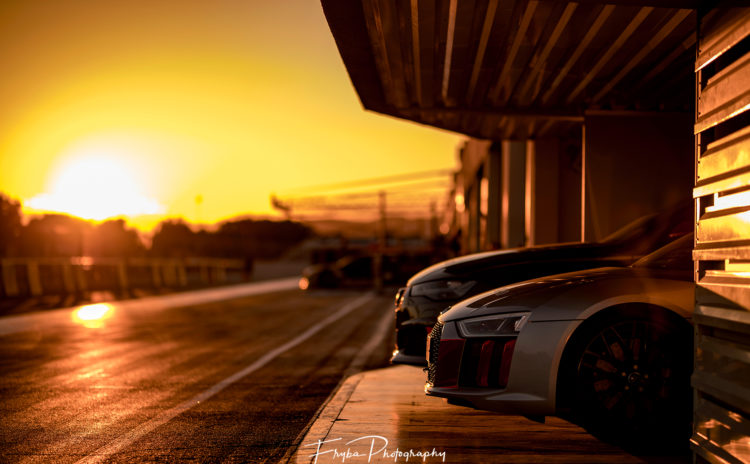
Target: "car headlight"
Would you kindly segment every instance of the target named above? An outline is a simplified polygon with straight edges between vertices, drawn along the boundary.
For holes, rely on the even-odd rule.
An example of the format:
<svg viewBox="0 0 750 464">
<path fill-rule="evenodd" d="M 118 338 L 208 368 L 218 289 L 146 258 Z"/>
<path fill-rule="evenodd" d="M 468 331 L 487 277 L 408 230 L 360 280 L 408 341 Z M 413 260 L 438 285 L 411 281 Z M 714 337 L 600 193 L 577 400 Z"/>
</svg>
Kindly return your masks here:
<svg viewBox="0 0 750 464">
<path fill-rule="evenodd" d="M 468 293 L 476 283 L 475 281 L 462 281 L 448 280 L 446 281 L 437 281 L 418 284 L 413 285 L 410 292 L 410 296 L 423 296 L 432 300 L 439 301 L 443 301 L 458 300 Z"/>
<path fill-rule="evenodd" d="M 406 288 L 402 286 L 397 292 L 394 300 L 396 309 L 397 308 L 399 308 L 401 304 Z"/>
<path fill-rule="evenodd" d="M 480 337 L 505 336 L 511 336 L 518 335 L 530 316 L 529 312 L 513 313 L 487 316 L 468 319 L 458 321 L 458 325 L 461 333 L 465 338 Z"/>
</svg>

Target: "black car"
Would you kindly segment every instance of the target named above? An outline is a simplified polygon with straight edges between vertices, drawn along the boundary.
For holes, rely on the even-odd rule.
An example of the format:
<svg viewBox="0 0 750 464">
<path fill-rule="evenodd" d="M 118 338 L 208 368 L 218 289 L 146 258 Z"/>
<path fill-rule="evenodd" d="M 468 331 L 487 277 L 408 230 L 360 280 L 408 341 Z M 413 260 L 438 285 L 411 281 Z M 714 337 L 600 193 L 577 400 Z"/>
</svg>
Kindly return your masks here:
<svg viewBox="0 0 750 464">
<path fill-rule="evenodd" d="M 372 276 L 372 272 L 373 262 L 370 256 L 348 256 L 338 260 L 333 263 L 315 264 L 307 267 L 303 270 L 299 285 L 302 290 L 317 288 L 335 288 L 340 286 L 343 281 L 346 281 L 361 285 L 371 282 Z"/>
<path fill-rule="evenodd" d="M 504 285 L 549 275 L 599 267 L 616 266 L 625 266 L 681 236 L 693 231 L 693 212 L 691 204 L 674 208 L 663 213 L 641 217 L 599 242 L 558 244 L 478 253 L 448 260 L 429 267 L 414 275 L 396 295 L 396 347 L 391 362 L 398 364 L 426 365 L 425 346 L 427 337 L 441 312 L 460 300 Z"/>
<path fill-rule="evenodd" d="M 349 255 L 341 258 L 331 263 L 324 263 L 308 266 L 303 270 L 299 285 L 302 290 L 328 288 L 365 288 L 373 285 L 375 274 L 375 256 L 370 254 L 363 255 Z M 419 253 L 400 252 L 381 255 L 382 277 L 384 285 L 398 286 L 404 284 L 413 273 L 434 262 L 429 254 L 423 252 Z"/>
</svg>

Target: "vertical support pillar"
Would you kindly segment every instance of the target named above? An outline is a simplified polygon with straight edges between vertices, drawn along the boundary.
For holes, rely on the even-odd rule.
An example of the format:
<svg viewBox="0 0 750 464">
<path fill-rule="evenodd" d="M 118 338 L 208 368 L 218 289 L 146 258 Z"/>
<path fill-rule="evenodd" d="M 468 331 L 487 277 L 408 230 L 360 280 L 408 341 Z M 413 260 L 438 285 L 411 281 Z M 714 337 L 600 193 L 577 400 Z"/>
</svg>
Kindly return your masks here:
<svg viewBox="0 0 750 464">
<path fill-rule="evenodd" d="M 43 294 L 42 284 L 41 284 L 38 261 L 30 260 L 26 264 L 27 268 L 27 272 L 29 287 L 30 294 L 33 296 L 39 296 Z"/>
<path fill-rule="evenodd" d="M 73 294 L 76 290 L 76 285 L 74 277 L 73 268 L 72 264 L 68 261 L 61 264 L 61 271 L 64 291 L 68 294 Z"/>
<path fill-rule="evenodd" d="M 226 273 L 226 269 L 225 267 L 221 265 L 217 265 L 215 268 L 215 272 L 216 278 L 217 283 L 226 283 L 227 278 Z"/>
<path fill-rule="evenodd" d="M 210 284 L 210 274 L 208 265 L 204 263 L 200 263 L 200 274 L 201 282 L 206 285 Z"/>
<path fill-rule="evenodd" d="M 2 260 L 2 278 L 5 296 L 11 297 L 12 296 L 18 296 L 20 292 L 16 275 L 15 262 L 8 260 Z"/>
<path fill-rule="evenodd" d="M 84 292 L 88 290 L 88 286 L 86 281 L 86 277 L 83 265 L 79 264 L 74 267 L 74 274 L 76 282 L 76 286 L 79 291 Z"/>
<path fill-rule="evenodd" d="M 526 246 L 532 246 L 536 244 L 536 219 L 535 215 L 536 207 L 536 154 L 534 141 L 528 140 L 526 148 L 526 167 L 525 190 L 525 226 Z"/>
<path fill-rule="evenodd" d="M 153 284 L 155 288 L 159 288 L 162 286 L 162 282 L 160 269 L 161 267 L 161 263 L 157 262 L 153 262 L 151 266 L 152 270 L 152 274 Z"/>
<path fill-rule="evenodd" d="M 487 247 L 491 249 L 499 249 L 502 245 L 501 227 L 502 217 L 502 150 L 501 144 L 494 143 L 490 147 L 486 166 L 488 183 L 487 233 Z"/>
<path fill-rule="evenodd" d="M 526 143 L 517 141 L 503 141 L 502 160 L 502 223 L 501 242 L 503 248 L 521 247 L 526 243 L 524 214 L 525 210 L 526 150 Z"/>
<path fill-rule="evenodd" d="M 382 190 L 378 194 L 379 202 L 379 230 L 378 237 L 379 237 L 377 249 L 373 260 L 374 286 L 376 291 L 381 292 L 384 286 L 384 281 L 383 277 L 384 273 L 384 255 L 387 245 L 387 233 L 386 210 L 386 192 Z"/>
<path fill-rule="evenodd" d="M 175 286 L 176 282 L 176 265 L 174 260 L 169 260 L 164 263 L 162 268 L 163 272 L 163 282 L 167 287 L 171 287 Z"/>
<path fill-rule="evenodd" d="M 124 260 L 120 260 L 116 265 L 117 271 L 118 283 L 120 290 L 124 292 L 129 289 L 129 284 L 127 276 L 127 269 L 126 264 Z"/>
<path fill-rule="evenodd" d="M 581 224 L 580 228 L 581 232 L 580 241 L 585 243 L 588 237 L 586 224 L 588 217 L 586 205 L 587 190 L 586 185 L 587 166 L 586 145 L 587 141 L 586 132 L 586 125 L 585 122 L 582 126 L 582 132 L 581 139 L 582 137 L 581 152 L 581 201 L 580 212 Z"/>
<path fill-rule="evenodd" d="M 188 287 L 188 283 L 186 265 L 184 261 L 177 266 L 177 274 L 178 282 L 181 287 Z"/>
</svg>

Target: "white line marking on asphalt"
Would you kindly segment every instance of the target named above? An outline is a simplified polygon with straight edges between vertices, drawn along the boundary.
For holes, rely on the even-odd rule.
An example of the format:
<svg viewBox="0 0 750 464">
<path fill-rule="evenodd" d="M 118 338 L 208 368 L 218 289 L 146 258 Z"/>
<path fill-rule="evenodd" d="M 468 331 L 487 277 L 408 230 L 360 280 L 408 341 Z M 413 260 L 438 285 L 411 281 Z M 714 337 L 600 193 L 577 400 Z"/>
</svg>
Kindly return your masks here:
<svg viewBox="0 0 750 464">
<path fill-rule="evenodd" d="M 393 330 L 394 312 L 389 308 L 382 317 L 375 331 L 368 341 L 357 353 L 345 371 L 340 381 L 327 398 L 321 405 L 302 431 L 298 434 L 293 443 L 287 450 L 285 454 L 278 462 L 288 464 L 305 438 L 309 436 L 327 437 L 335 422 L 349 398 L 353 393 L 358 382 L 347 384 L 347 380 L 354 375 L 359 373 L 369 359 L 372 353 L 383 341 L 388 334 Z M 340 400 L 341 406 L 331 417 L 321 417 L 334 399 Z M 347 391 L 343 391 L 344 385 L 348 385 Z M 326 433 L 319 432 L 322 427 Z M 316 431 L 312 432 L 314 426 Z"/>
<path fill-rule="evenodd" d="M 132 311 L 137 310 L 158 310 L 203 304 L 266 293 L 294 289 L 298 287 L 298 277 L 267 281 L 246 283 L 224 287 L 182 292 L 171 294 L 134 299 L 108 302 L 116 310 Z M 4 317 L 0 318 L 0 335 L 6 335 L 21 332 L 41 329 L 61 325 L 72 325 L 71 313 L 82 306 L 63 308 L 15 316 Z"/>
<path fill-rule="evenodd" d="M 278 356 L 302 343 L 327 326 L 367 303 L 375 297 L 375 293 L 368 293 L 346 304 L 337 311 L 295 338 L 271 351 L 243 369 L 228 377 L 196 396 L 165 411 L 156 417 L 138 426 L 107 445 L 99 449 L 92 454 L 78 461 L 77 464 L 87 464 L 101 462 L 172 419 L 202 402 L 207 400 L 232 384 L 264 366 Z"/>
<path fill-rule="evenodd" d="M 390 330 L 393 326 L 395 317 L 392 310 L 388 310 L 381 318 L 375 331 L 366 344 L 361 348 L 344 373 L 344 379 L 361 371 L 371 356 L 372 352 L 380 345 L 386 336 L 390 333 Z"/>
</svg>

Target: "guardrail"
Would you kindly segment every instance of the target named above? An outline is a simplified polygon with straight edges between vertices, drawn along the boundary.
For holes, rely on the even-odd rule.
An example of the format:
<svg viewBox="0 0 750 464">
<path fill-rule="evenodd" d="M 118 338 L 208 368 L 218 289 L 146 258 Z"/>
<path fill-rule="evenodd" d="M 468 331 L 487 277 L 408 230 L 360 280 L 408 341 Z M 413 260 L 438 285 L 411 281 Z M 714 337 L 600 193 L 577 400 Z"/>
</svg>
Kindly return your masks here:
<svg viewBox="0 0 750 464">
<path fill-rule="evenodd" d="M 138 288 L 179 288 L 196 287 L 243 282 L 249 279 L 249 272 L 243 260 L 235 259 L 200 258 L 109 258 L 76 257 L 72 258 L 8 258 L 0 259 L 0 297 L 14 297 L 37 296 L 53 294 L 70 294 L 101 290 L 127 291 Z"/>
</svg>

